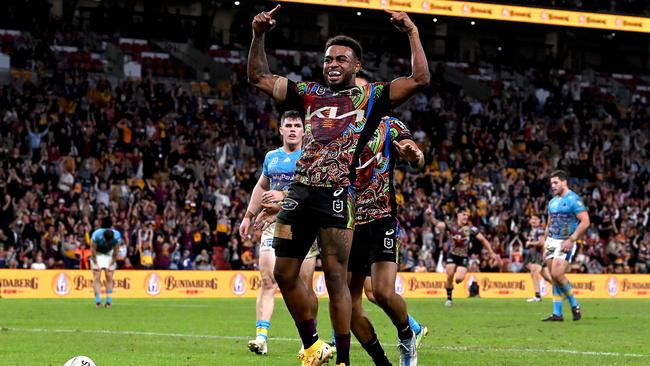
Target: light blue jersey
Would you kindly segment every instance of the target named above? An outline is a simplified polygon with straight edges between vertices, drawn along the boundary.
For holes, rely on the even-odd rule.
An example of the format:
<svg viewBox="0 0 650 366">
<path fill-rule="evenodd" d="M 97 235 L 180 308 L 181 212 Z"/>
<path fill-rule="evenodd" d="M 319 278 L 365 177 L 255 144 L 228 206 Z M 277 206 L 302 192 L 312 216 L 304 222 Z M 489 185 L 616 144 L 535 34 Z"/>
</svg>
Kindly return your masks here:
<svg viewBox="0 0 650 366">
<path fill-rule="evenodd" d="M 281 191 L 288 190 L 289 185 L 293 180 L 294 174 L 296 167 L 296 163 L 301 154 L 301 150 L 299 149 L 291 153 L 286 152 L 283 147 L 279 148 L 268 152 L 265 157 L 263 165 L 263 175 L 270 180 L 270 189 Z"/>
<path fill-rule="evenodd" d="M 549 237 L 553 239 L 558 239 L 565 240 L 574 233 L 579 223 L 579 221 L 576 215 L 587 210 L 580 198 L 575 192 L 569 190 L 563 197 L 557 196 L 550 201 L 548 208 L 548 212 L 550 220 Z"/>
<path fill-rule="evenodd" d="M 106 229 L 102 228 L 94 231 L 91 237 L 92 242 L 97 246 L 97 252 L 106 254 L 110 252 L 114 247 L 116 245 L 120 242 L 121 236 L 120 232 L 114 229 Z M 114 238 L 109 243 L 104 239 L 103 234 L 107 230 L 113 230 Z"/>
</svg>

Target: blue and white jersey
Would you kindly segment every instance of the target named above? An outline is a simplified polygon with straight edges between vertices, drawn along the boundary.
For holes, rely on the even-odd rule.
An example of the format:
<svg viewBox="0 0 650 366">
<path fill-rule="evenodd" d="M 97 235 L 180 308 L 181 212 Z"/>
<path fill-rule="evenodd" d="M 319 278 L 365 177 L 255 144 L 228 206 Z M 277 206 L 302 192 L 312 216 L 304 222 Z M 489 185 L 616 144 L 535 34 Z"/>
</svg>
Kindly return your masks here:
<svg viewBox="0 0 650 366">
<path fill-rule="evenodd" d="M 297 150 L 291 153 L 286 152 L 282 146 L 280 148 L 270 151 L 266 154 L 263 165 L 263 175 L 270 180 L 270 189 L 273 190 L 283 191 L 287 190 L 294 177 L 296 167 L 296 163 L 301 154 L 301 149 Z"/>
<path fill-rule="evenodd" d="M 575 192 L 569 190 L 563 197 L 557 196 L 550 201 L 548 208 L 548 213 L 550 220 L 549 237 L 553 239 L 567 239 L 576 229 L 579 223 L 576 215 L 587 210 L 580 198 Z"/>
<path fill-rule="evenodd" d="M 109 253 L 114 247 L 116 245 L 120 242 L 121 237 L 121 233 L 114 229 L 107 229 L 101 228 L 96 230 L 92 234 L 91 239 L 93 243 L 97 246 L 97 252 L 105 254 Z M 113 230 L 114 238 L 109 243 L 104 239 L 103 234 L 107 230 Z"/>
</svg>

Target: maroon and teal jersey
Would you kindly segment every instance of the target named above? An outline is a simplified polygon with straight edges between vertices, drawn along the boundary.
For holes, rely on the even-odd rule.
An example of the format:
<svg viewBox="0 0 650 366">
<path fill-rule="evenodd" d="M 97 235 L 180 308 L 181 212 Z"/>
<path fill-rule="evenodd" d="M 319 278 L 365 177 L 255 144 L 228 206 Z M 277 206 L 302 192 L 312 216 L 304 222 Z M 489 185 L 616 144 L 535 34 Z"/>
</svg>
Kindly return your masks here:
<svg viewBox="0 0 650 366">
<path fill-rule="evenodd" d="M 335 92 L 328 87 L 314 82 L 304 82 L 294 83 L 289 80 L 287 99 L 287 104 L 304 110 L 305 116 L 304 121 L 305 133 L 301 155 L 296 165 L 295 181 L 308 186 L 321 187 L 349 187 L 355 179 L 356 156 L 358 157 L 357 147 L 365 145 L 378 125 L 382 116 L 386 115 L 390 106 L 388 83 L 373 83 Z"/>
<path fill-rule="evenodd" d="M 392 143 L 408 139 L 412 140 L 413 138 L 409 130 L 400 120 L 390 117 L 384 117 L 366 145 L 360 150 L 359 164 L 356 170 L 357 178 L 354 184 L 356 196 L 355 219 L 357 224 L 367 223 L 379 219 L 396 215 L 397 207 L 393 182 L 393 170 L 398 152 Z"/>
<path fill-rule="evenodd" d="M 458 256 L 468 256 L 468 251 L 472 242 L 480 232 L 478 228 L 475 226 L 468 224 L 461 226 L 455 221 L 453 222 L 447 222 L 446 227 L 447 233 L 451 240 L 451 247 L 448 253 Z"/>
</svg>

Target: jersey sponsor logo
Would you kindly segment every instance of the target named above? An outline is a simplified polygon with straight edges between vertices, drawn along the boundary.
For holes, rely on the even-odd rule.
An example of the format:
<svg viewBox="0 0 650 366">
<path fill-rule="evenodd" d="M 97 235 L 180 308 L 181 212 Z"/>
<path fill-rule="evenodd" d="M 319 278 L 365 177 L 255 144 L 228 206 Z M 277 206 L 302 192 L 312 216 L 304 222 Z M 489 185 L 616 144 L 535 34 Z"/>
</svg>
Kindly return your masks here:
<svg viewBox="0 0 650 366">
<path fill-rule="evenodd" d="M 399 295 L 403 295 L 405 289 L 404 286 L 404 282 L 402 276 L 398 275 L 397 274 L 395 281 L 395 292 Z"/>
<path fill-rule="evenodd" d="M 391 235 L 394 234 L 394 230 L 392 229 L 390 229 L 386 231 L 385 234 L 385 235 L 389 236 L 387 235 Z"/>
<path fill-rule="evenodd" d="M 391 238 L 384 238 L 384 247 L 387 249 L 392 249 L 394 246 L 394 240 Z"/>
<path fill-rule="evenodd" d="M 344 188 L 339 188 L 333 193 L 334 197 L 338 197 L 340 195 L 344 192 Z"/>
<path fill-rule="evenodd" d="M 343 200 L 339 199 L 338 200 L 334 200 L 332 203 L 332 208 L 335 213 L 341 213 L 343 210 Z"/>
<path fill-rule="evenodd" d="M 272 165 L 276 165 L 278 162 L 278 157 L 274 157 L 269 164 Z"/>
<path fill-rule="evenodd" d="M 321 107 L 313 111 L 312 110 L 311 106 L 308 106 L 306 111 L 305 118 L 306 121 L 310 121 L 314 117 L 321 119 L 341 120 L 353 116 L 355 117 L 355 123 L 362 121 L 364 117 L 365 111 L 361 109 L 357 109 L 340 115 L 338 113 L 338 107 L 333 107 L 327 106 Z"/>
<path fill-rule="evenodd" d="M 145 276 L 144 283 L 144 287 L 146 292 L 151 296 L 155 296 L 159 295 L 162 290 L 162 282 L 160 277 L 157 273 L 153 272 Z"/>
<path fill-rule="evenodd" d="M 292 199 L 287 197 L 282 201 L 282 210 L 291 211 L 291 210 L 295 210 L 298 205 L 298 202 Z"/>
<path fill-rule="evenodd" d="M 71 278 L 67 274 L 62 272 L 56 275 L 53 280 L 53 288 L 55 293 L 60 296 L 65 296 L 69 294 L 72 288 L 71 283 Z"/>
<path fill-rule="evenodd" d="M 234 275 L 231 281 L 231 289 L 233 293 L 234 294 L 238 296 L 245 294 L 247 289 L 245 277 L 240 273 L 236 273 L 238 274 Z"/>
<path fill-rule="evenodd" d="M 608 283 L 608 291 L 609 295 L 613 297 L 617 295 L 618 291 L 618 282 L 617 278 L 612 276 L 612 277 L 609 278 Z"/>
</svg>

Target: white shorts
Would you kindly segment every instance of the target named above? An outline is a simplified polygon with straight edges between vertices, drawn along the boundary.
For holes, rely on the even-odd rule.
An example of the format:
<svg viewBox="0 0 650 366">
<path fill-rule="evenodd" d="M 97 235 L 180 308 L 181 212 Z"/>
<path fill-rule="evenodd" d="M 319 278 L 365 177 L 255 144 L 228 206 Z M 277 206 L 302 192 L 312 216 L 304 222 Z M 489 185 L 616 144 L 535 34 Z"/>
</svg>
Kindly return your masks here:
<svg viewBox="0 0 650 366">
<path fill-rule="evenodd" d="M 545 242 L 544 260 L 545 259 L 561 258 L 570 263 L 574 256 L 577 249 L 576 243 L 574 241 L 572 249 L 568 252 L 562 251 L 562 244 L 566 239 L 555 239 L 548 237 Z"/>
<path fill-rule="evenodd" d="M 262 234 L 261 239 L 259 251 L 262 252 L 269 251 L 274 252 L 274 249 L 272 245 L 273 241 L 274 234 L 275 228 L 275 223 L 273 223 L 269 225 L 264 230 Z"/>
<path fill-rule="evenodd" d="M 92 270 L 99 270 L 103 269 L 114 270 L 116 269 L 116 262 L 112 258 L 112 253 L 108 254 L 97 253 L 96 257 L 97 259 L 97 263 L 93 263 L 92 256 L 90 259 L 90 265 Z"/>
<path fill-rule="evenodd" d="M 260 248 L 260 252 L 270 251 L 274 253 L 275 252 L 273 246 L 272 246 L 275 229 L 275 222 L 266 228 L 263 232 L 261 237 Z M 317 257 L 320 253 L 320 249 L 317 242 L 315 240 L 305 258 L 306 259 Z"/>
</svg>

